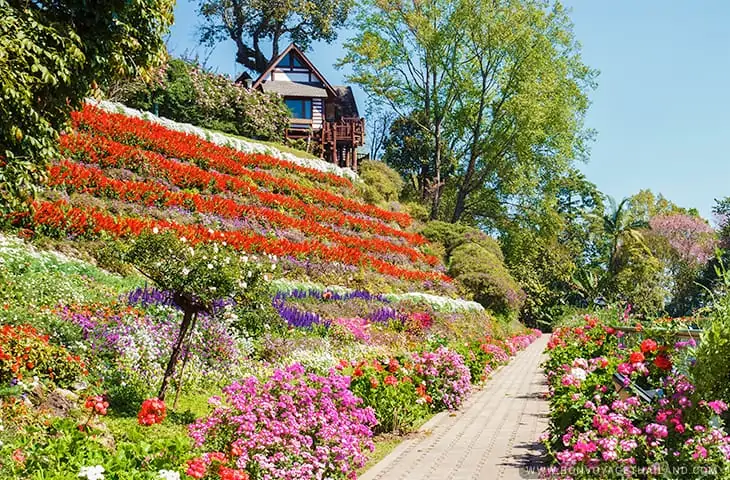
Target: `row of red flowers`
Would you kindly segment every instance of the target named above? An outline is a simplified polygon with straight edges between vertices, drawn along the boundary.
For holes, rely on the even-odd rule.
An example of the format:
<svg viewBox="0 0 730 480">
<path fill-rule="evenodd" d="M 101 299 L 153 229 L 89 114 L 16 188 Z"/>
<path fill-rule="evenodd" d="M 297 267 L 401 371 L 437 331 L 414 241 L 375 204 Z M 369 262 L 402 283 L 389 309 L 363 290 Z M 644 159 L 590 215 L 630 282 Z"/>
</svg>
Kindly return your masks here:
<svg viewBox="0 0 730 480">
<path fill-rule="evenodd" d="M 262 168 L 276 168 L 290 171 L 315 180 L 341 186 L 352 187 L 352 183 L 348 178 L 331 173 L 299 165 L 293 162 L 261 154 L 248 154 L 228 147 L 216 145 L 198 136 L 168 129 L 160 125 L 138 118 L 130 117 L 123 114 L 110 113 L 90 105 L 86 104 L 80 112 L 74 112 L 72 116 L 76 127 L 81 126 L 95 130 L 127 143 L 136 143 L 150 147 L 158 146 L 159 139 L 164 138 L 167 143 L 165 148 L 170 154 L 183 158 L 203 158 L 210 154 L 223 154 L 237 158 L 241 164 Z"/>
<path fill-rule="evenodd" d="M 372 205 L 361 203 L 321 189 L 303 186 L 292 180 L 278 177 L 261 170 L 253 170 L 242 166 L 246 164 L 254 166 L 265 160 L 259 157 L 272 158 L 260 155 L 252 156 L 225 147 L 221 147 L 193 136 L 169 130 L 153 124 L 121 115 L 108 114 L 87 105 L 81 112 L 76 112 L 73 117 L 76 126 L 90 128 L 119 140 L 129 142 L 135 139 L 141 140 L 145 148 L 186 160 L 193 161 L 205 168 L 211 168 L 223 172 L 248 178 L 262 185 L 314 199 L 327 205 L 396 222 L 403 227 L 410 225 L 411 219 L 409 215 L 397 212 L 391 212 Z"/>
<path fill-rule="evenodd" d="M 128 146 L 103 137 L 95 137 L 79 133 L 61 136 L 60 143 L 64 153 L 104 167 L 127 168 L 139 173 L 159 176 L 182 188 L 195 188 L 223 193 L 227 192 L 251 196 L 263 204 L 275 207 L 282 207 L 308 218 L 367 231 L 380 235 L 401 238 L 415 245 L 425 244 L 426 240 L 423 236 L 391 227 L 377 220 L 357 217 L 337 210 L 312 205 L 294 197 L 262 190 L 251 182 L 232 175 L 202 169 L 196 166 L 169 159 L 159 154 Z"/>
<path fill-rule="evenodd" d="M 46 229 L 53 233 L 63 232 L 69 234 L 81 236 L 96 235 L 102 232 L 106 232 L 117 237 L 137 235 L 146 230 L 169 230 L 190 240 L 193 244 L 208 241 L 225 242 L 232 247 L 246 252 L 270 254 L 281 256 L 316 256 L 327 261 L 335 261 L 350 265 L 369 266 L 379 273 L 407 280 L 437 280 L 450 281 L 450 277 L 438 272 L 426 272 L 401 268 L 364 253 L 357 249 L 343 246 L 332 247 L 315 240 L 300 242 L 293 242 L 285 239 L 271 238 L 250 232 L 234 231 L 215 231 L 200 225 L 183 225 L 178 223 L 147 218 L 116 217 L 96 209 L 72 207 L 62 200 L 55 202 L 35 202 L 31 220 L 36 228 Z"/>
<path fill-rule="evenodd" d="M 68 160 L 49 166 L 49 185 L 54 186 L 62 186 L 69 190 L 120 199 L 131 202 L 138 202 L 145 205 L 178 206 L 193 209 L 201 213 L 212 213 L 228 218 L 239 218 L 245 216 L 250 216 L 265 220 L 276 226 L 296 229 L 306 234 L 330 240 L 340 245 L 350 246 L 363 250 L 386 254 L 393 253 L 406 255 L 412 262 L 423 261 L 433 266 L 440 262 L 437 257 L 425 255 L 415 249 L 376 238 L 361 238 L 356 236 L 344 235 L 310 220 L 296 218 L 272 209 L 251 205 L 246 205 L 218 195 L 205 196 L 189 192 L 174 192 L 160 183 L 150 182 L 125 181 L 109 178 L 99 169 L 82 165 Z"/>
</svg>

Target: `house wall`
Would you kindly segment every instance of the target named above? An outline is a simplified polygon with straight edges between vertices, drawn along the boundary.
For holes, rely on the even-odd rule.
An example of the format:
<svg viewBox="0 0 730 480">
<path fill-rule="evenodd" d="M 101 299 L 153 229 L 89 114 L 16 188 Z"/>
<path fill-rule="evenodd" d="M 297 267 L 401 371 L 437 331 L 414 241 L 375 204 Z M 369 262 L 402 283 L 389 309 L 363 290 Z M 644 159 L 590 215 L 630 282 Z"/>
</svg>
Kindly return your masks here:
<svg viewBox="0 0 730 480">
<path fill-rule="evenodd" d="M 322 85 L 322 83 L 315 74 L 306 69 L 298 69 L 293 71 L 276 69 L 265 76 L 263 81 L 286 81 L 315 84 Z"/>
<path fill-rule="evenodd" d="M 313 98 L 312 101 L 313 114 L 312 117 L 312 128 L 315 130 L 321 129 L 323 122 L 323 111 L 324 107 L 322 98 Z"/>
</svg>

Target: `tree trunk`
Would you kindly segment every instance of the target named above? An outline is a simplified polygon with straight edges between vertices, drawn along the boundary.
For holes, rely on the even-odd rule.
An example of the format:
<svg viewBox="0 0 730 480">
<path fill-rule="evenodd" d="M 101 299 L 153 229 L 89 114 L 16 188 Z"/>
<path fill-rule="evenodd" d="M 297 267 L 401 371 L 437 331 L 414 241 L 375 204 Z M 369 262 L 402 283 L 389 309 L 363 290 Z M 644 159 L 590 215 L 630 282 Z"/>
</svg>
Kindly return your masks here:
<svg viewBox="0 0 730 480">
<path fill-rule="evenodd" d="M 191 324 L 190 331 L 188 335 L 187 348 L 181 367 L 180 372 L 178 379 L 174 402 L 173 405 L 173 409 L 176 409 L 179 398 L 182 388 L 184 377 L 185 368 L 189 360 L 192 343 L 193 335 L 197 319 L 197 313 L 195 313 Z"/>
<path fill-rule="evenodd" d="M 430 218 L 431 220 L 435 220 L 438 215 L 438 211 L 440 204 L 441 182 L 441 125 L 439 121 L 435 126 L 434 143 L 435 148 L 434 157 L 435 177 L 435 181 Z"/>
<path fill-rule="evenodd" d="M 191 308 L 184 309 L 184 314 L 182 322 L 180 326 L 179 333 L 166 368 L 158 395 L 159 400 L 164 400 L 170 378 L 174 375 L 175 367 L 181 352 L 183 343 L 194 316 L 195 314 L 195 310 Z"/>
</svg>

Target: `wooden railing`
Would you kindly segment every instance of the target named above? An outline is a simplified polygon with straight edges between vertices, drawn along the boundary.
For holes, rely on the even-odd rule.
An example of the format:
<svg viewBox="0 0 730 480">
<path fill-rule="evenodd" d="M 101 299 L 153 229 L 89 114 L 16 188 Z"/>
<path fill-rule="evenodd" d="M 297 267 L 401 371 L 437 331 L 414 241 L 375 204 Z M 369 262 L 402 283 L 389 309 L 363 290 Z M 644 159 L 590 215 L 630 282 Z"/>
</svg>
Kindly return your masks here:
<svg viewBox="0 0 730 480">
<path fill-rule="evenodd" d="M 692 338 L 696 340 L 699 340 L 703 332 L 703 329 L 686 328 L 688 329 L 676 330 L 672 332 L 680 337 L 688 338 Z M 646 329 L 638 329 L 635 327 L 614 327 L 614 329 L 618 331 L 622 331 L 628 333 L 640 333 Z M 654 332 L 663 332 L 670 331 L 667 329 L 662 329 L 652 328 L 651 331 Z"/>
<path fill-rule="evenodd" d="M 364 143 L 365 127 L 364 119 L 353 117 L 345 117 L 337 122 L 325 122 L 323 126 L 322 138 L 324 143 L 347 142 L 351 142 L 353 146 L 359 146 Z"/>
</svg>

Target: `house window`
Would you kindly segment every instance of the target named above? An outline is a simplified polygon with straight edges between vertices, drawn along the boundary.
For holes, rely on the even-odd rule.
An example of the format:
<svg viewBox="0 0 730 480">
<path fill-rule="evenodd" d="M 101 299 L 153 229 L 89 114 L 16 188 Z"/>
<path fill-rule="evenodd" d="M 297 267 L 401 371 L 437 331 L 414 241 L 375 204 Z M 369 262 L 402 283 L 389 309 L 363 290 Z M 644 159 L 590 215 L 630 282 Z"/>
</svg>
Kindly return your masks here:
<svg viewBox="0 0 730 480">
<path fill-rule="evenodd" d="M 293 52 L 289 52 L 281 61 L 277 67 L 284 68 L 304 68 L 300 58 Z"/>
<path fill-rule="evenodd" d="M 285 103 L 291 112 L 292 118 L 301 119 L 312 119 L 312 99 L 290 98 L 285 99 Z"/>
</svg>

